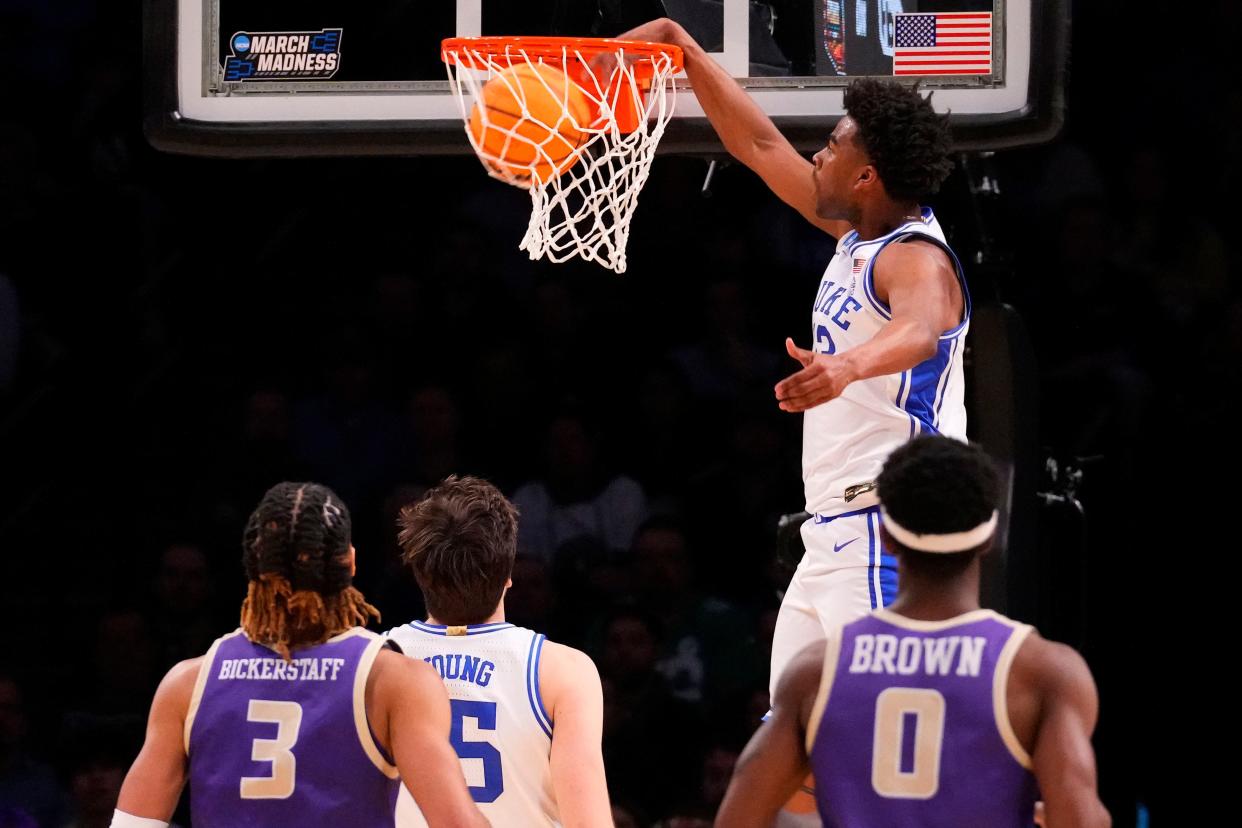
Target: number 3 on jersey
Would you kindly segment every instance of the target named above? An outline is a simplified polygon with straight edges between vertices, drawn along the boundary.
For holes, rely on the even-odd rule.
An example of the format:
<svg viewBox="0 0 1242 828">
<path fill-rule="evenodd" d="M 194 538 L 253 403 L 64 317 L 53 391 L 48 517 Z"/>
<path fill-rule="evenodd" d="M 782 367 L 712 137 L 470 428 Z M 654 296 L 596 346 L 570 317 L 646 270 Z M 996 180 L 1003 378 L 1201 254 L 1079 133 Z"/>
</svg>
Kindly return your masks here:
<svg viewBox="0 0 1242 828">
<path fill-rule="evenodd" d="M 451 699 L 452 719 L 450 739 L 457 754 L 461 760 L 477 759 L 482 761 L 483 775 L 482 785 L 468 787 L 475 803 L 490 803 L 495 801 L 504 791 L 501 755 L 495 746 L 486 741 L 465 740 L 464 735 L 464 721 L 471 718 L 479 731 L 496 731 L 496 706 L 494 702 Z"/>
<path fill-rule="evenodd" d="M 292 751 L 297 741 L 303 714 L 302 706 L 295 702 L 251 699 L 247 711 L 247 721 L 277 725 L 275 737 L 271 739 L 257 738 L 253 740 L 251 757 L 254 762 L 271 762 L 271 775 L 263 777 L 242 777 L 240 783 L 240 798 L 245 799 L 284 799 L 293 794 L 296 783 L 296 759 Z"/>
</svg>

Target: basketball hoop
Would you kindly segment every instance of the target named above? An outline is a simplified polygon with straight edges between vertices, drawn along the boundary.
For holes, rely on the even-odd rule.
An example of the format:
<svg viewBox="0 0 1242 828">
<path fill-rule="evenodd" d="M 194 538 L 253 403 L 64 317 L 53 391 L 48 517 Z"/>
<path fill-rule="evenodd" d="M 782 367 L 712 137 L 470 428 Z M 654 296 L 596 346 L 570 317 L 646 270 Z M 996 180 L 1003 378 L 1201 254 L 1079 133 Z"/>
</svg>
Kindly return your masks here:
<svg viewBox="0 0 1242 828">
<path fill-rule="evenodd" d="M 671 78 L 683 68 L 680 47 L 641 42 L 594 38 L 477 37 L 444 39 L 442 57 L 473 148 L 490 176 L 530 191 L 533 215 L 520 246 L 531 258 L 562 262 L 576 255 L 622 273 L 626 270 L 625 247 L 638 195 L 646 181 L 657 146 L 672 115 L 676 93 Z M 538 84 L 539 106 L 532 105 L 527 94 L 500 75 L 517 67 L 555 66 L 568 79 L 558 84 L 546 71 L 525 73 L 524 84 Z M 521 112 L 495 114 L 484 102 L 483 84 L 498 77 L 513 93 L 510 99 L 520 106 Z M 567 132 L 577 143 L 567 155 Z M 552 141 L 537 141 L 539 133 L 553 137 Z M 488 140 L 498 134 L 503 141 Z"/>
</svg>

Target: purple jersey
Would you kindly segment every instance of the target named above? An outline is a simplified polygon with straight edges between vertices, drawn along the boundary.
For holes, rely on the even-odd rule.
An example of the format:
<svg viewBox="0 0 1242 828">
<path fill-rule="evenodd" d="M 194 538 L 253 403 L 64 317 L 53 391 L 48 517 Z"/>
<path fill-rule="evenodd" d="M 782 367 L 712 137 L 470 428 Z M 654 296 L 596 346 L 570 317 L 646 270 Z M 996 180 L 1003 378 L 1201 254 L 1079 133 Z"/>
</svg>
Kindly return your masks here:
<svg viewBox="0 0 1242 828">
<path fill-rule="evenodd" d="M 367 723 L 364 698 L 367 677 L 384 639 L 363 629 L 354 627 L 322 644 L 295 650 L 290 663 L 268 648 L 253 643 L 239 630 L 216 641 L 205 657 L 194 689 L 185 729 L 194 828 L 250 826 L 257 828 L 304 825 L 391 826 L 399 783 L 397 770 L 380 750 Z"/>
<path fill-rule="evenodd" d="M 984 609 L 941 622 L 918 622 L 883 609 L 847 625 L 830 640 L 821 687 L 808 726 L 808 749 L 818 805 L 825 828 L 857 828 L 882 825 L 886 828 L 1024 828 L 1032 825 L 1037 792 L 1029 757 L 1010 727 L 1005 689 L 1012 659 L 1031 628 Z"/>
</svg>

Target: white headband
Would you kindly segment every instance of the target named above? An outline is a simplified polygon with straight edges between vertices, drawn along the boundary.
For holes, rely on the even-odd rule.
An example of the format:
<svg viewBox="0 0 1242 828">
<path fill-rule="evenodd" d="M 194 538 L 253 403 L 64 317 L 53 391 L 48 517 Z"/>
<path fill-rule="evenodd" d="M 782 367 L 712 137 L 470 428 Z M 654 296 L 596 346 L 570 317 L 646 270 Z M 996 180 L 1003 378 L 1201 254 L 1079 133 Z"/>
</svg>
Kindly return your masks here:
<svg viewBox="0 0 1242 828">
<path fill-rule="evenodd" d="M 994 511 L 989 519 L 975 528 L 961 532 L 942 534 L 918 534 L 904 528 L 894 521 L 882 507 L 881 511 L 883 528 L 899 543 L 909 549 L 923 552 L 940 553 L 955 553 L 972 549 L 982 544 L 993 536 L 998 523 L 998 512 Z"/>
</svg>

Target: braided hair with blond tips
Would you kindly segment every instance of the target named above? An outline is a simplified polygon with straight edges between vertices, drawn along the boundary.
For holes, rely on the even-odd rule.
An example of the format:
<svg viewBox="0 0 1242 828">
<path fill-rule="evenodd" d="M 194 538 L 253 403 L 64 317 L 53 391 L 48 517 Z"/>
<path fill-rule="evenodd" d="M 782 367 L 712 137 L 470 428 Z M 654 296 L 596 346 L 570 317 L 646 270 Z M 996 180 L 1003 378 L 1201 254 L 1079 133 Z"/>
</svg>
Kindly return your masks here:
<svg viewBox="0 0 1242 828">
<path fill-rule="evenodd" d="M 318 484 L 283 482 L 269 489 L 249 518 L 243 536 L 243 563 L 249 582 L 247 596 L 241 607 L 241 628 L 252 641 L 268 646 L 289 660 L 293 649 L 319 643 L 354 626 L 365 626 L 372 616 L 378 620 L 379 614 L 351 584 L 351 516 L 345 504 L 331 489 Z"/>
</svg>

